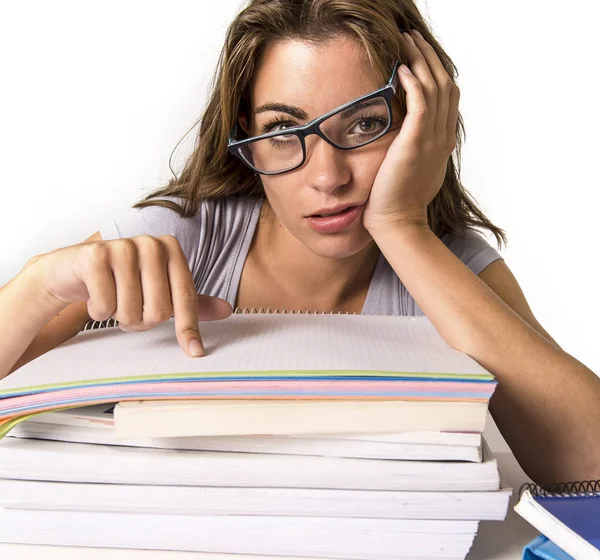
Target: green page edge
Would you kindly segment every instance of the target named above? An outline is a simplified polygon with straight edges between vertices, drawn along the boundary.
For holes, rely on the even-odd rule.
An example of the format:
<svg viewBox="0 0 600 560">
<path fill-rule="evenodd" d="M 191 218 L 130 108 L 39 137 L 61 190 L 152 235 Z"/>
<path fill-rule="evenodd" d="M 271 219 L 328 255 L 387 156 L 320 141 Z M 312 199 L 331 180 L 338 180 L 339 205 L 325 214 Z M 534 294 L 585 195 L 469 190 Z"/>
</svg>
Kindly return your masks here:
<svg viewBox="0 0 600 560">
<path fill-rule="evenodd" d="M 59 383 L 20 387 L 16 389 L 0 391 L 0 398 L 6 398 L 12 396 L 17 392 L 35 392 L 46 389 L 63 389 L 112 384 L 121 382 L 175 380 L 182 378 L 196 377 L 200 380 L 216 377 L 234 377 L 242 375 L 249 376 L 259 375 L 264 377 L 267 372 L 262 371 L 226 372 L 202 372 L 180 373 L 134 376 L 103 378 L 92 380 L 67 383 Z M 307 378 L 324 375 L 330 375 L 334 380 L 336 375 L 343 376 L 417 377 L 437 379 L 466 379 L 477 381 L 485 381 L 494 382 L 493 374 L 472 374 L 440 373 L 412 372 L 400 372 L 356 370 L 287 370 L 283 371 L 269 370 L 268 374 L 286 377 L 303 377 Z"/>
</svg>

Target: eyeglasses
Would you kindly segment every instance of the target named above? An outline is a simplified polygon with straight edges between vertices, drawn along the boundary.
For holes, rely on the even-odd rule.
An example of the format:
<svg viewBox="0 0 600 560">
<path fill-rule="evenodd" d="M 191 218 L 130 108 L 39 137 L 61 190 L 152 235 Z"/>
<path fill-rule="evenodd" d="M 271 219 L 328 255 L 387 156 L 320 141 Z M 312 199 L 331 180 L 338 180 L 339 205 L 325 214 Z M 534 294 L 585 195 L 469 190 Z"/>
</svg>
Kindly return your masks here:
<svg viewBox="0 0 600 560">
<path fill-rule="evenodd" d="M 398 81 L 397 72 L 400 62 L 396 61 L 390 79 L 386 85 L 371 93 L 342 105 L 304 125 L 271 131 L 261 135 L 237 141 L 238 123 L 234 125 L 228 140 L 228 151 L 257 173 L 268 175 L 274 175 L 290 171 L 303 165 L 306 159 L 306 137 L 314 133 L 336 148 L 343 150 L 349 150 L 364 146 L 380 138 L 390 130 L 393 121 L 392 110 L 392 101 L 397 89 Z M 273 123 L 272 128 L 283 123 Z"/>
</svg>

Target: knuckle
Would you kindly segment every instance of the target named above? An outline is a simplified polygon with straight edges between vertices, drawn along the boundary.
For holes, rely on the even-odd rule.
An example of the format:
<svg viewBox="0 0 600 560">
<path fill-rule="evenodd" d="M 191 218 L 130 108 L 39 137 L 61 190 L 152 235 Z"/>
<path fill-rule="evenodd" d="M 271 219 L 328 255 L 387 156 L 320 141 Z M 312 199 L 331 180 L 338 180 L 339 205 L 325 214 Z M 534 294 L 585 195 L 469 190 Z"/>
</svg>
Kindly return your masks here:
<svg viewBox="0 0 600 560">
<path fill-rule="evenodd" d="M 136 257 L 137 253 L 137 248 L 135 242 L 130 238 L 123 238 L 111 242 L 111 250 L 115 253 L 118 258 L 129 259 Z"/>
<path fill-rule="evenodd" d="M 153 308 L 144 311 L 144 323 L 151 325 L 157 325 L 166 322 L 171 318 L 172 314 L 172 307 L 161 306 L 163 307 Z"/>
<path fill-rule="evenodd" d="M 190 325 L 185 327 L 178 331 L 177 339 L 181 342 L 186 339 L 192 337 L 199 337 L 200 335 L 199 330 L 197 326 Z"/>
<path fill-rule="evenodd" d="M 132 330 L 138 328 L 141 323 L 141 319 L 140 315 L 133 312 L 127 311 L 118 311 L 114 314 L 114 318 L 121 324 Z"/>
<path fill-rule="evenodd" d="M 160 236 L 159 240 L 162 243 L 168 248 L 171 249 L 176 249 L 180 250 L 181 248 L 179 241 L 174 235 L 168 235 Z"/>
<path fill-rule="evenodd" d="M 434 82 L 429 82 L 424 85 L 424 90 L 433 96 L 438 94 L 438 87 L 436 83 Z"/>
<path fill-rule="evenodd" d="M 90 302 L 88 305 L 88 313 L 91 319 L 97 321 L 102 321 L 106 320 L 110 318 L 115 308 L 108 301 L 104 300 L 99 302 Z"/>
<path fill-rule="evenodd" d="M 165 248 L 157 238 L 149 235 L 142 235 L 135 238 L 136 243 L 140 256 L 145 257 L 154 257 L 158 256 L 159 259 L 164 260 L 166 256 Z"/>
<path fill-rule="evenodd" d="M 441 82 L 440 86 L 440 90 L 442 90 L 447 93 L 451 92 L 453 88 L 454 83 L 450 79 L 446 79 Z"/>
<path fill-rule="evenodd" d="M 79 253 L 79 256 L 84 259 L 88 259 L 89 261 L 94 262 L 102 263 L 107 261 L 109 253 L 107 246 L 103 243 L 90 243 L 82 246 Z"/>
<path fill-rule="evenodd" d="M 419 106 L 415 109 L 415 116 L 423 118 L 427 117 L 429 111 L 427 106 L 428 105 L 424 104 Z"/>
<path fill-rule="evenodd" d="M 146 234 L 142 234 L 144 235 L 139 235 L 131 239 L 133 240 L 138 247 L 149 247 L 151 248 L 160 245 L 159 241 L 153 236 Z"/>
<path fill-rule="evenodd" d="M 198 295 L 194 288 L 186 286 L 179 288 L 178 293 L 179 299 L 186 304 L 197 304 L 198 300 Z"/>
</svg>

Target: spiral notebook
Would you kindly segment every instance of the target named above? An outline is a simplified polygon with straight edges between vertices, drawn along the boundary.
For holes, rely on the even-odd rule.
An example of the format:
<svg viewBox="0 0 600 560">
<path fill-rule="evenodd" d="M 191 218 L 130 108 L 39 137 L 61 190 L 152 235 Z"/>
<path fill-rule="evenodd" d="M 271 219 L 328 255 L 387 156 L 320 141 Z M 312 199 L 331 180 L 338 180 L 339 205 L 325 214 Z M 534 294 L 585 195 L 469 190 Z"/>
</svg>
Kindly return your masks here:
<svg viewBox="0 0 600 560">
<path fill-rule="evenodd" d="M 540 558 L 546 560 L 600 560 L 600 480 L 558 484 L 547 489 L 531 484 L 526 484 L 521 487 L 519 500 L 513 509 L 543 534 L 528 545 L 524 552 L 524 560 L 532 560 Z"/>
<path fill-rule="evenodd" d="M 34 360 L 0 381 L 0 438 L 19 421 L 38 413 L 100 403 L 148 400 L 202 399 L 208 401 L 222 400 L 253 401 L 268 399 L 271 403 L 296 401 L 330 403 L 339 408 L 348 402 L 363 408 L 367 420 L 373 404 L 381 403 L 378 412 L 402 405 L 404 417 L 419 402 L 427 403 L 439 411 L 439 418 L 458 418 L 447 409 L 474 410 L 477 422 L 465 425 L 458 422 L 445 427 L 437 425 L 420 428 L 425 430 L 482 431 L 487 405 L 496 385 L 493 376 L 469 356 L 449 347 L 426 317 L 269 312 L 267 311 L 234 313 L 225 320 L 201 323 L 201 329 L 207 355 L 198 359 L 187 358 L 177 343 L 173 319 L 148 331 L 126 332 L 116 328 L 90 328 L 58 347 Z M 376 431 L 396 431 L 393 427 L 383 430 L 379 427 Z"/>
</svg>

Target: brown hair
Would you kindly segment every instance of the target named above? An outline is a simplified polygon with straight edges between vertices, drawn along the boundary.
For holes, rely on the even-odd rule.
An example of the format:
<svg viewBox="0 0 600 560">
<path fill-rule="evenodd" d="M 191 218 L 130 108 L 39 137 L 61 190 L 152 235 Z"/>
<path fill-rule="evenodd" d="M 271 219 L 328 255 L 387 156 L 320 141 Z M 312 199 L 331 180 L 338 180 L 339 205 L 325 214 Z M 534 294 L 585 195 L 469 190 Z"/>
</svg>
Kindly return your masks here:
<svg viewBox="0 0 600 560">
<path fill-rule="evenodd" d="M 253 75 L 265 47 L 273 41 L 295 39 L 319 44 L 342 34 L 354 38 L 365 50 L 371 69 L 385 82 L 396 59 L 406 62 L 407 58 L 402 31 L 417 29 L 434 49 L 451 79 L 455 81 L 458 73 L 455 65 L 431 33 L 413 0 L 249 0 L 228 28 L 224 45 L 210 86 L 212 90 L 203 114 L 196 123 L 200 125 L 193 152 L 185 164 L 179 177 L 170 180 L 166 186 L 150 194 L 133 207 L 140 208 L 152 205 L 164 206 L 177 211 L 183 218 L 196 215 L 201 200 L 229 196 L 252 196 L 264 194 L 260 177 L 227 151 L 228 136 L 240 112 L 250 113 L 250 98 Z M 428 208 L 429 226 L 438 237 L 447 232 L 459 232 L 470 226 L 486 230 L 493 234 L 499 246 L 506 243 L 505 232 L 490 221 L 460 182 L 460 151 L 465 131 L 460 113 L 456 131 L 457 139 L 455 153 L 449 159 L 442 187 Z M 399 87 L 398 101 L 405 116 L 406 112 L 405 92 Z M 173 196 L 182 198 L 181 206 L 172 201 L 156 200 L 158 196 Z"/>
</svg>

